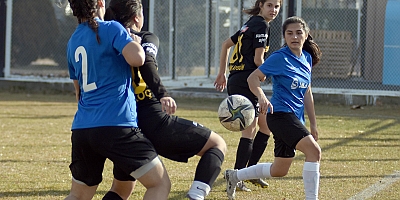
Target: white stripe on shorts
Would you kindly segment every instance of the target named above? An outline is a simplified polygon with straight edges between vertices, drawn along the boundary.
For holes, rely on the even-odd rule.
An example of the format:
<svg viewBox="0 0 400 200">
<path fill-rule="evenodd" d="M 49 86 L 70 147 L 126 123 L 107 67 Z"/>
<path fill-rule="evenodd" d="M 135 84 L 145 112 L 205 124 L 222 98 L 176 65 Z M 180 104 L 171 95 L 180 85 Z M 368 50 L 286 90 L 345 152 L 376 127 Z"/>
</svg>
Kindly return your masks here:
<svg viewBox="0 0 400 200">
<path fill-rule="evenodd" d="M 150 162 L 142 166 L 136 170 L 130 173 L 130 175 L 136 179 L 140 178 L 141 177 L 149 171 L 154 167 L 160 163 L 161 163 L 161 161 L 158 156 L 155 158 Z"/>
</svg>

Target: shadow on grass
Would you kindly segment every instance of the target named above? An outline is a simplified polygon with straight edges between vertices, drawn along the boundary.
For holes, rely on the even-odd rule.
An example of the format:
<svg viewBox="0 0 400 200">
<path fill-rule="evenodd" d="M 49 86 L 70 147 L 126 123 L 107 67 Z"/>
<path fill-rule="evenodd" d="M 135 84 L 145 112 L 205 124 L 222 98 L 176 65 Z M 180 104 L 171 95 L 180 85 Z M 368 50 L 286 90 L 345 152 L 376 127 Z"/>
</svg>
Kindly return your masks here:
<svg viewBox="0 0 400 200">
<path fill-rule="evenodd" d="M 50 200 L 51 199 L 56 197 L 55 196 L 63 198 L 63 197 L 67 197 L 69 194 L 70 190 L 45 190 L 39 191 L 35 190 L 35 191 L 15 192 L 0 192 L 0 198 L 9 197 L 19 197 L 23 198 L 30 197 L 30 198 L 35 197 L 44 197 L 48 196 Z M 169 200 L 180 200 L 185 199 L 185 194 L 186 196 L 187 191 L 174 191 L 169 194 Z M 95 193 L 101 196 L 103 196 L 109 191 L 100 191 L 100 190 Z"/>
</svg>

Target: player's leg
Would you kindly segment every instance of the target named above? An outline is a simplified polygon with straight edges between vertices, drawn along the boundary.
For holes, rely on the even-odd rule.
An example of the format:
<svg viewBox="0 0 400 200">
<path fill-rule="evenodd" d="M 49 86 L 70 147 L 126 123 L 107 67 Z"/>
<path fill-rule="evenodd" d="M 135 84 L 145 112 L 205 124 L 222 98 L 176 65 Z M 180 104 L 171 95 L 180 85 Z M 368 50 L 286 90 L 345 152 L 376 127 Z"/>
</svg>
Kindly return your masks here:
<svg viewBox="0 0 400 200">
<path fill-rule="evenodd" d="M 290 155 L 288 156 L 294 155 L 295 149 L 302 151 L 305 155 L 306 159 L 303 169 L 303 180 L 305 189 L 306 199 L 318 199 L 319 177 L 320 176 L 319 169 L 319 164 L 321 157 L 321 150 L 318 144 L 311 135 L 307 129 L 297 117 L 292 113 L 275 113 L 272 115 L 268 113 L 268 124 L 271 130 L 274 134 L 275 142 L 278 137 L 288 147 L 285 152 L 281 152 L 280 155 Z M 277 153 L 275 150 L 275 156 Z"/>
<path fill-rule="evenodd" d="M 88 186 L 82 182 L 79 182 L 79 184 L 76 180 L 72 180 L 71 189 L 70 193 L 69 194 L 65 199 L 66 200 L 91 200 L 93 197 L 95 193 L 98 186 L 99 185 L 92 186 Z"/>
<path fill-rule="evenodd" d="M 147 189 L 143 198 L 143 200 L 152 200 L 156 199 L 159 200 L 168 199 L 168 195 L 170 191 L 171 187 L 171 183 L 166 170 L 159 158 L 157 157 L 151 162 L 143 166 L 131 173 L 135 177 L 141 182 L 143 186 Z"/>
<path fill-rule="evenodd" d="M 251 155 L 248 162 L 247 166 L 251 166 L 257 164 L 260 160 L 267 146 L 269 138 L 271 133 L 267 125 L 266 119 L 266 115 L 264 114 L 259 114 L 258 117 L 258 121 L 257 119 L 259 129 L 257 132 L 255 137 L 253 141 L 253 146 Z M 259 187 L 266 188 L 270 185 L 264 180 L 262 179 L 251 179 L 245 181 Z"/>
<path fill-rule="evenodd" d="M 136 179 L 126 173 L 118 167 L 114 165 L 114 167 L 113 171 L 114 177 L 111 188 L 110 188 L 109 192 L 107 192 L 103 198 L 103 200 L 117 200 L 115 199 L 122 200 L 128 200 L 133 191 L 136 184 Z"/>
<path fill-rule="evenodd" d="M 296 148 L 301 151 L 305 154 L 306 158 L 303 168 L 303 179 L 306 199 L 318 199 L 319 182 L 320 176 L 320 172 L 319 172 L 321 156 L 321 150 L 318 144 L 310 134 L 309 136 L 305 137 L 297 144 Z"/>
<path fill-rule="evenodd" d="M 191 199 L 203 199 L 207 196 L 210 191 L 213 184 L 221 171 L 221 166 L 223 162 L 225 154 L 227 150 L 226 144 L 222 137 L 216 133 L 212 131 L 206 143 L 198 154 L 201 158 L 196 168 L 194 180 L 188 192 L 187 196 Z M 202 129 L 198 129 L 196 132 L 200 133 Z M 209 130 L 203 130 L 204 132 Z"/>
<path fill-rule="evenodd" d="M 98 185 L 102 180 L 102 172 L 104 167 L 105 157 L 99 154 L 96 150 L 91 148 L 91 143 L 96 141 L 92 141 L 90 135 L 96 133 L 96 129 L 79 129 L 74 131 L 73 129 L 71 138 L 72 146 L 72 154 L 71 152 L 72 161 L 69 167 L 71 171 L 72 177 L 72 181 L 70 194 L 66 198 L 67 200 L 80 199 L 84 200 L 88 199 L 92 199 L 96 191 Z"/>
<path fill-rule="evenodd" d="M 121 181 L 118 186 L 114 185 L 114 189 L 121 198 L 129 197 L 133 188 L 132 187 L 132 183 L 125 181 L 132 181 L 136 179 L 140 181 L 147 189 L 143 199 L 167 199 L 171 187 L 168 175 L 152 144 L 141 132 L 139 128 L 124 128 L 120 130 L 115 130 L 115 132 L 109 131 L 115 135 L 113 144 L 109 148 L 110 153 L 108 154 L 109 158 L 114 164 L 114 176 L 116 179 Z M 120 189 L 115 189 L 117 186 L 124 187 Z M 115 134 L 119 132 L 123 131 L 122 134 Z M 122 171 L 124 173 L 118 173 Z"/>
</svg>

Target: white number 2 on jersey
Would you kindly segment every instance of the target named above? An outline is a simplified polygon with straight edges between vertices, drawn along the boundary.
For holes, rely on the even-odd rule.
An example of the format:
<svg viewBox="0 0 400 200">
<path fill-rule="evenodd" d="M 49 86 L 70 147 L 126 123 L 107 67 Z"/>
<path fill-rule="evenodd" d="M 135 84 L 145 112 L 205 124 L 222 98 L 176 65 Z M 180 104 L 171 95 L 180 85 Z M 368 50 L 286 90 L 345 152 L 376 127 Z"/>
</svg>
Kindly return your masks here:
<svg viewBox="0 0 400 200">
<path fill-rule="evenodd" d="M 79 55 L 83 56 L 82 57 L 82 67 L 83 87 L 83 91 L 86 92 L 97 89 L 96 83 L 95 82 L 88 84 L 88 71 L 87 58 L 87 54 L 85 48 L 82 46 L 80 46 L 76 49 L 75 54 L 75 61 L 78 62 L 79 62 Z"/>
</svg>

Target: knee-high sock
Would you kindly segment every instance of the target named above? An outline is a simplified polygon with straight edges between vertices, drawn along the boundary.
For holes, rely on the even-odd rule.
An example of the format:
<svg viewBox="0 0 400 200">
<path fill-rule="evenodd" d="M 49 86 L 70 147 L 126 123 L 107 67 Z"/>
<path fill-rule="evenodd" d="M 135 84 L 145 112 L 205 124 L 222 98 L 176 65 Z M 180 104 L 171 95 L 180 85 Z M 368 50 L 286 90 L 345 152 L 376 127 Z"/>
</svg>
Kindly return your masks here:
<svg viewBox="0 0 400 200">
<path fill-rule="evenodd" d="M 252 152 L 253 146 L 253 140 L 248 138 L 243 138 L 243 136 L 240 140 L 237 150 L 236 159 L 234 169 L 241 169 L 246 167 Z"/>
<path fill-rule="evenodd" d="M 319 170 L 320 164 L 316 162 L 305 162 L 303 168 L 303 178 L 306 200 L 314 200 L 318 199 L 318 195 L 319 185 L 320 174 Z"/>
<path fill-rule="evenodd" d="M 224 158 L 224 155 L 220 149 L 216 148 L 212 148 L 208 150 L 207 150 L 201 158 L 197 166 L 194 180 L 197 181 L 203 182 L 211 186 L 215 181 L 219 174 L 221 170 L 221 166 L 223 162 Z"/>
<path fill-rule="evenodd" d="M 196 169 L 194 180 L 190 189 L 189 190 L 188 195 L 193 199 L 204 199 L 205 196 L 207 196 L 211 189 L 212 185 L 215 181 L 219 174 L 221 170 L 221 166 L 224 159 L 224 155 L 220 149 L 216 148 L 211 148 L 204 153 L 199 162 Z"/>
<path fill-rule="evenodd" d="M 251 166 L 257 164 L 262 156 L 267 146 L 268 142 L 268 140 L 270 136 L 258 131 L 255 138 L 253 142 L 253 146 L 251 156 L 248 162 L 248 165 L 246 166 Z"/>
<path fill-rule="evenodd" d="M 271 178 L 271 169 L 272 163 L 259 163 L 257 164 L 246 168 L 240 169 L 236 172 L 236 175 L 239 180 L 240 181 L 252 179 L 267 178 Z"/>
</svg>

